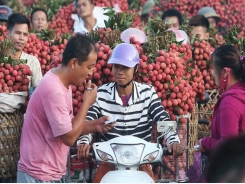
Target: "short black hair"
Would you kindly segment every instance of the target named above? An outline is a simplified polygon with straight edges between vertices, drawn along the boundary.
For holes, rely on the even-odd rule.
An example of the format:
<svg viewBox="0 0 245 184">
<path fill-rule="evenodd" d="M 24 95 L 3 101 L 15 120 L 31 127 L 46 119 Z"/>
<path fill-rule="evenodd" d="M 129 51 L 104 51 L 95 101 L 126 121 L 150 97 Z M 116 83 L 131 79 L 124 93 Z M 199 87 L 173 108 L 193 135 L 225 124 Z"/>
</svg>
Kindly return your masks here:
<svg viewBox="0 0 245 184">
<path fill-rule="evenodd" d="M 89 4 L 94 4 L 94 1 L 92 0 L 87 0 L 91 3 Z M 76 5 L 78 1 L 79 0 L 75 0 L 75 7 Z"/>
<path fill-rule="evenodd" d="M 182 25 L 183 21 L 182 15 L 178 10 L 174 9 L 169 9 L 165 11 L 162 16 L 162 20 L 165 20 L 166 17 L 171 17 L 176 16 L 178 18 L 179 24 L 180 25 Z"/>
<path fill-rule="evenodd" d="M 88 58 L 89 55 L 92 51 L 97 52 L 97 49 L 94 42 L 94 41 L 88 36 L 84 34 L 78 33 L 76 35 L 71 38 L 70 39 L 67 44 L 65 49 L 63 53 L 62 64 L 62 65 L 67 66 L 70 60 L 74 58 L 75 58 L 79 61 L 79 65 L 83 65 L 81 64 L 89 59 Z"/>
<path fill-rule="evenodd" d="M 145 19 L 149 18 L 149 14 L 143 14 L 139 16 L 141 17 L 139 18 L 147 18 Z"/>
<path fill-rule="evenodd" d="M 31 13 L 30 20 L 32 23 L 32 19 L 35 12 L 40 11 L 44 12 L 46 16 L 46 20 L 48 21 L 48 15 L 46 10 L 42 8 L 37 8 L 33 9 L 33 11 Z"/>
<path fill-rule="evenodd" d="M 14 13 L 10 15 L 7 22 L 7 30 L 11 31 L 14 28 L 15 24 L 27 24 L 29 29 L 30 27 L 30 22 L 28 18 L 24 15 L 20 13 Z"/>
<path fill-rule="evenodd" d="M 210 24 L 208 20 L 204 15 L 199 14 L 194 16 L 189 20 L 189 25 L 192 26 L 201 26 L 205 28 L 206 28 L 207 32 L 209 32 L 210 26 Z"/>
<path fill-rule="evenodd" d="M 5 2 L 2 0 L 0 0 L 0 5 L 5 5 Z"/>
<path fill-rule="evenodd" d="M 245 138 L 244 133 L 242 136 L 230 138 L 217 147 L 211 155 L 210 163 L 207 170 L 206 179 L 208 183 L 239 183 L 244 182 L 245 176 L 245 148 L 244 144 L 245 142 Z"/>
</svg>

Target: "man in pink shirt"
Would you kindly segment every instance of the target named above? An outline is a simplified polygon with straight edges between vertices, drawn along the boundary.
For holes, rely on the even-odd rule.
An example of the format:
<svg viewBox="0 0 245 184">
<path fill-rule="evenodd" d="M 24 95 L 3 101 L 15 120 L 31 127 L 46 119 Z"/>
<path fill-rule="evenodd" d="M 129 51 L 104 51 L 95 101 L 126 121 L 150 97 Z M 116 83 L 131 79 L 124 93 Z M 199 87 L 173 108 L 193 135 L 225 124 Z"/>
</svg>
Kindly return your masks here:
<svg viewBox="0 0 245 184">
<path fill-rule="evenodd" d="M 90 106 L 94 103 L 97 96 L 97 87 L 89 81 L 84 94 L 83 104 L 75 117 L 73 116 L 71 83 L 81 87 L 86 78 L 91 75 L 97 59 L 97 51 L 95 46 L 90 38 L 84 35 L 77 35 L 70 39 L 64 51 L 61 67 L 50 70 L 43 78 L 30 99 L 24 121 L 20 145 L 20 159 L 18 164 L 17 183 L 24 183 L 49 182 L 61 182 L 61 178 L 66 172 L 66 166 L 69 149 L 75 142 L 80 135 L 98 131 L 102 133 L 108 132 L 114 125 L 103 125 L 109 118 L 105 116 L 97 120 L 85 122 L 86 115 Z"/>
</svg>

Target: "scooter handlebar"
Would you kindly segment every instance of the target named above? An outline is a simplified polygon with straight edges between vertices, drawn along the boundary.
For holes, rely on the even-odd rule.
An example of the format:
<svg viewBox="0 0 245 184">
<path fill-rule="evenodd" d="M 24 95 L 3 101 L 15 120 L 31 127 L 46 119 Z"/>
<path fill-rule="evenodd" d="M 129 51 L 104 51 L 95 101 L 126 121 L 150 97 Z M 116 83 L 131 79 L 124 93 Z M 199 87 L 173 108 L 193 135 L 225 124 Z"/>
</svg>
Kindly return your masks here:
<svg viewBox="0 0 245 184">
<path fill-rule="evenodd" d="M 94 153 L 90 152 L 89 155 L 89 157 L 94 157 L 95 156 Z"/>
<path fill-rule="evenodd" d="M 75 147 L 71 147 L 70 150 L 71 157 L 77 157 L 77 148 Z M 89 157 L 93 158 L 95 155 L 96 154 L 94 154 L 92 149 L 91 148 L 88 156 Z"/>
</svg>

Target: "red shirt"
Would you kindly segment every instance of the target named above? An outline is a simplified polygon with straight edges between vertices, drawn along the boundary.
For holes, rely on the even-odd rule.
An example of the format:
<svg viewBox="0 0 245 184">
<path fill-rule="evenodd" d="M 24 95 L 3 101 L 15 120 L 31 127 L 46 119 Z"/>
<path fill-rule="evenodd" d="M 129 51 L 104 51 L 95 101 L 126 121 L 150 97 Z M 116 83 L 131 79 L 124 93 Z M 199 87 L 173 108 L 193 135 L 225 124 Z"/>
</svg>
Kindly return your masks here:
<svg viewBox="0 0 245 184">
<path fill-rule="evenodd" d="M 122 98 L 123 106 L 128 106 L 128 102 L 131 96 L 131 94 L 124 96 L 120 96 L 121 100 Z"/>
</svg>

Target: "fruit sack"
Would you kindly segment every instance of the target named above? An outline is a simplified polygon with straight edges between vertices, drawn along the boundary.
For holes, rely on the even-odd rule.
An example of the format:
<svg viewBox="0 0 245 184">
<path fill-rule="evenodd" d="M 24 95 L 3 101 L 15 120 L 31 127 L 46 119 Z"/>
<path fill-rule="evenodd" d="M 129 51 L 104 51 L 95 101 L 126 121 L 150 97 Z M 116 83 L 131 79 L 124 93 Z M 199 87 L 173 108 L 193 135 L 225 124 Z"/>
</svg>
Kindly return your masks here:
<svg viewBox="0 0 245 184">
<path fill-rule="evenodd" d="M 0 63 L 0 113 L 12 113 L 21 108 L 22 105 L 25 105 L 28 94 L 29 89 L 28 84 L 29 86 L 29 81 L 28 76 L 30 76 L 32 72 L 31 71 L 29 67 L 29 66 L 24 64 L 24 61 L 20 60 L 21 61 L 13 61 L 9 56 L 7 60 L 10 63 L 4 62 L 6 63 Z"/>
<path fill-rule="evenodd" d="M 21 106 L 25 104 L 26 100 L 26 98 L 28 94 L 27 92 L 16 92 L 14 93 L 0 93 L 0 113 L 12 113 L 21 108 Z"/>
<path fill-rule="evenodd" d="M 17 61 L 12 58 L 10 54 L 14 51 L 13 45 L 11 40 L 7 38 L 3 38 L 5 39 L 0 40 L 0 113 L 12 113 L 21 108 L 21 105 L 25 105 L 29 90 L 29 79 L 28 77 L 32 75 L 32 72 L 30 68 L 27 64 L 27 60 L 20 59 Z M 0 26 L 0 30 L 2 29 Z"/>
</svg>

